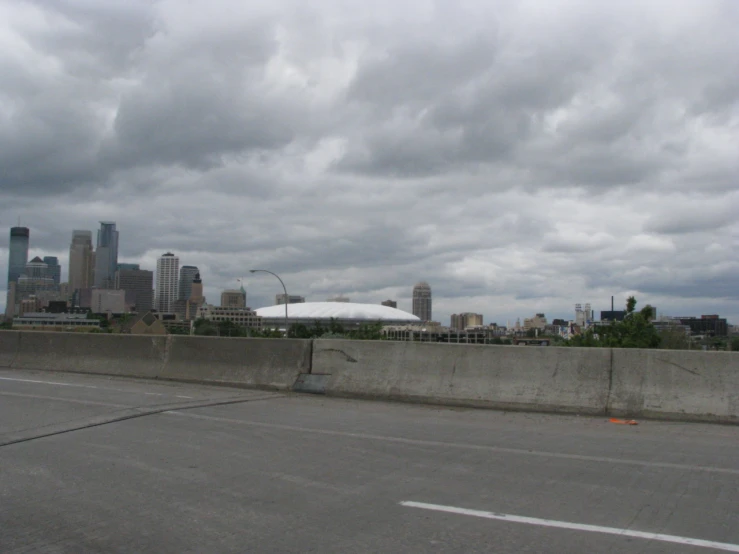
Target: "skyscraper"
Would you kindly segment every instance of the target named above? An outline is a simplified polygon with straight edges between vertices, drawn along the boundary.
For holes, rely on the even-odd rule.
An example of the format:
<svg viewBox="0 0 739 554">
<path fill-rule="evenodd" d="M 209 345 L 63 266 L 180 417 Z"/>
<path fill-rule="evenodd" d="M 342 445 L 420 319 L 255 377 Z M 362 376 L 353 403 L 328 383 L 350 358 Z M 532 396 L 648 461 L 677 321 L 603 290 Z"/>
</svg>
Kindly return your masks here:
<svg viewBox="0 0 739 554">
<path fill-rule="evenodd" d="M 221 307 L 240 308 L 246 307 L 246 294 L 245 290 L 241 289 L 242 290 L 224 290 L 221 295 Z"/>
<path fill-rule="evenodd" d="M 21 300 L 27 296 L 32 295 L 37 295 L 40 293 L 51 293 L 58 290 L 58 286 L 55 284 L 48 271 L 48 266 L 41 258 L 37 256 L 27 263 L 23 273 L 18 279 L 16 288 L 17 300 Z"/>
<path fill-rule="evenodd" d="M 69 261 L 69 273 L 68 278 L 70 290 L 73 294 L 76 290 L 91 288 L 93 283 L 93 267 L 94 269 L 93 255 L 92 232 L 85 230 L 74 230 L 72 234 L 72 241 L 70 246 Z"/>
<path fill-rule="evenodd" d="M 192 289 L 192 284 L 195 276 L 199 274 L 197 266 L 185 265 L 180 268 L 179 275 L 178 299 L 187 301 L 190 297 Z"/>
<path fill-rule="evenodd" d="M 425 282 L 419 282 L 413 287 L 412 313 L 422 321 L 432 321 L 432 294 L 430 285 Z"/>
<path fill-rule="evenodd" d="M 289 295 L 288 304 L 305 303 L 305 297 L 297 295 Z M 275 305 L 285 304 L 285 293 L 281 294 L 277 294 L 275 297 Z"/>
<path fill-rule="evenodd" d="M 455 330 L 462 331 L 469 327 L 478 327 L 483 325 L 483 315 L 474 313 L 462 313 L 458 314 L 452 314 L 450 327 Z"/>
<path fill-rule="evenodd" d="M 203 294 L 203 285 L 199 273 L 196 273 L 191 283 L 191 292 L 186 302 L 185 320 L 193 320 L 197 318 L 199 309 L 205 302 Z"/>
<path fill-rule="evenodd" d="M 24 273 L 28 258 L 29 239 L 30 233 L 28 228 L 24 227 L 11 227 L 10 232 L 9 259 L 8 268 L 8 283 L 13 282 L 17 282 L 19 277 Z"/>
<path fill-rule="evenodd" d="M 120 290 L 131 291 L 135 294 L 134 299 L 134 304 L 138 313 L 144 313 L 153 309 L 154 305 L 153 284 L 153 272 L 147 270 L 119 269 L 116 273 L 115 288 Z"/>
<path fill-rule="evenodd" d="M 48 272 L 48 265 L 40 257 L 36 256 L 30 261 L 26 265 L 24 270 L 24 274 L 29 278 L 38 279 L 45 278 L 49 277 Z"/>
<path fill-rule="evenodd" d="M 173 307 L 173 303 L 177 300 L 178 294 L 178 286 L 179 258 L 169 251 L 160 257 L 157 262 L 156 289 L 156 302 L 157 310 L 162 313 L 172 313 Z"/>
<path fill-rule="evenodd" d="M 59 265 L 58 258 L 54 256 L 45 256 L 42 261 L 47 264 L 47 276 L 53 279 L 55 285 L 59 287 L 61 280 L 61 266 Z"/>
<path fill-rule="evenodd" d="M 97 288 L 106 288 L 113 289 L 115 280 L 115 273 L 117 269 L 118 257 L 118 242 L 119 234 L 116 228 L 115 222 L 100 222 L 102 227 L 98 230 L 94 280 L 94 286 Z"/>
</svg>

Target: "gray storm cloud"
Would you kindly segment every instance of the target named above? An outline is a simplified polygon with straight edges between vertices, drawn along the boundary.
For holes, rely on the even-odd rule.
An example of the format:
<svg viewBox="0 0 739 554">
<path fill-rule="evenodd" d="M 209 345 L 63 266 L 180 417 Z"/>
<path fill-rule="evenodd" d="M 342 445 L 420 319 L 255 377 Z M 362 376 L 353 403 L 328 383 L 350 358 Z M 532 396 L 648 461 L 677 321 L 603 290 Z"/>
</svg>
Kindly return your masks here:
<svg viewBox="0 0 739 554">
<path fill-rule="evenodd" d="M 154 266 L 156 256 L 170 249 L 201 269 L 210 301 L 255 265 L 279 271 L 293 292 L 318 300 L 343 292 L 358 301 L 378 302 L 392 296 L 407 310 L 412 285 L 423 278 L 433 286 L 437 320 L 457 311 L 482 311 L 487 321 L 502 321 L 538 311 L 569 318 L 574 302 L 592 302 L 597 309 L 630 292 L 672 314 L 717 312 L 739 320 L 739 298 L 734 287 L 738 254 L 739 108 L 739 5 L 731 1 L 683 2 L 422 2 L 366 4 L 340 2 L 248 4 L 240 2 L 108 2 L 0 2 L 0 216 L 8 228 L 19 218 L 31 228 L 32 250 L 65 257 L 72 228 L 94 228 L 102 218 L 119 222 L 122 257 Z M 275 282 L 249 278 L 250 305 L 270 304 Z M 0 271 L 6 272 L 7 250 L 0 250 Z"/>
</svg>

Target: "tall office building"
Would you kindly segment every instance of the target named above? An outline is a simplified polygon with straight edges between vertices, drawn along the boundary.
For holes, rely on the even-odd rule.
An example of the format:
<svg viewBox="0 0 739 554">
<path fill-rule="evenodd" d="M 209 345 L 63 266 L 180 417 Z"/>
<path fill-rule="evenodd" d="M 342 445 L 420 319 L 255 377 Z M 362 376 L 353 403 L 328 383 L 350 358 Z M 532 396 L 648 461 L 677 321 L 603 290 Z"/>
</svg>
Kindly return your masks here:
<svg viewBox="0 0 739 554">
<path fill-rule="evenodd" d="M 24 227 L 11 227 L 10 232 L 9 257 L 8 268 L 8 283 L 17 282 L 19 277 L 24 273 L 28 258 L 29 239 L 30 233 L 28 228 Z"/>
<path fill-rule="evenodd" d="M 243 287 L 239 290 L 224 290 L 221 295 L 221 307 L 238 308 L 246 308 L 246 292 Z"/>
<path fill-rule="evenodd" d="M 483 325 L 483 315 L 474 313 L 461 313 L 459 314 L 451 314 L 451 320 L 450 327 L 455 330 L 462 331 L 470 327 L 478 327 Z"/>
<path fill-rule="evenodd" d="M 26 264 L 23 274 L 29 278 L 38 279 L 45 278 L 49 277 L 48 272 L 48 265 L 40 257 L 36 256 L 30 261 Z"/>
<path fill-rule="evenodd" d="M 199 270 L 196 266 L 184 265 L 179 269 L 179 276 L 178 299 L 185 301 L 190 299 L 193 281 L 196 275 L 199 275 Z"/>
<path fill-rule="evenodd" d="M 419 282 L 413 287 L 412 300 L 412 313 L 422 321 L 432 321 L 432 294 L 430 285 L 425 282 Z"/>
<path fill-rule="evenodd" d="M 575 306 L 575 321 L 576 325 L 583 327 L 587 327 L 594 319 L 594 312 L 591 308 L 591 305 L 588 303 L 585 304 L 585 310 L 582 309 L 582 305 L 578 303 Z"/>
<path fill-rule="evenodd" d="M 186 302 L 185 320 L 191 321 L 197 318 L 200 307 L 205 303 L 205 299 L 203 295 L 203 285 L 199 273 L 196 273 L 190 285 L 190 294 Z"/>
<path fill-rule="evenodd" d="M 114 285 L 118 261 L 118 245 L 119 233 L 114 222 L 100 222 L 102 227 L 98 230 L 97 241 L 97 246 L 95 260 L 94 287 L 97 288 L 112 289 Z"/>
<path fill-rule="evenodd" d="M 297 295 L 289 295 L 287 304 L 305 303 L 305 297 Z M 284 293 L 275 295 L 275 304 L 277 305 L 284 304 L 285 302 L 286 295 Z"/>
<path fill-rule="evenodd" d="M 21 300 L 26 297 L 32 295 L 37 295 L 41 293 L 51 293 L 58 291 L 58 287 L 50 276 L 48 270 L 48 266 L 41 258 L 37 256 L 27 263 L 22 275 L 18 278 L 16 292 L 17 297 L 16 301 Z"/>
<path fill-rule="evenodd" d="M 169 251 L 158 259 L 157 264 L 156 287 L 156 302 L 157 310 L 162 313 L 172 313 L 174 303 L 178 297 L 179 258 Z"/>
<path fill-rule="evenodd" d="M 87 230 L 74 230 L 72 234 L 72 241 L 70 246 L 69 261 L 69 273 L 68 278 L 70 291 L 73 293 L 78 290 L 91 288 L 93 283 L 93 271 L 94 265 L 93 254 L 92 232 Z"/>
<path fill-rule="evenodd" d="M 397 302 L 393 300 L 389 299 L 382 302 L 381 301 L 381 305 L 388 307 L 395 308 L 397 308 Z"/>
<path fill-rule="evenodd" d="M 58 258 L 54 256 L 45 256 L 42 261 L 47 264 L 47 276 L 53 279 L 55 285 L 59 286 L 61 281 L 61 266 L 59 265 Z"/>
<path fill-rule="evenodd" d="M 12 319 L 16 314 L 16 291 L 17 283 L 12 281 L 8 283 L 8 289 L 6 299 L 5 319 Z"/>
<path fill-rule="evenodd" d="M 144 313 L 153 309 L 154 305 L 153 282 L 153 272 L 147 270 L 119 269 L 116 273 L 115 288 L 121 290 L 132 291 L 134 295 L 133 302 L 138 313 Z"/>
</svg>

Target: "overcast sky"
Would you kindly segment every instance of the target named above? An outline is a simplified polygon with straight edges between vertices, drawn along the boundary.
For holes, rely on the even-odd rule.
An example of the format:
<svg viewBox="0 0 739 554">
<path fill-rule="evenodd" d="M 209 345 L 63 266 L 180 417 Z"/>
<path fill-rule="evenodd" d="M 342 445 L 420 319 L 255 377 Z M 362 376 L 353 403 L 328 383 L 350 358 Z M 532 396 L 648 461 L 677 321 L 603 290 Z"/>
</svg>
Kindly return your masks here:
<svg viewBox="0 0 739 554">
<path fill-rule="evenodd" d="M 450 313 L 473 310 L 500 324 L 544 311 L 550 317 L 574 318 L 574 303 L 590 302 L 597 311 L 608 308 L 613 294 L 619 307 L 630 293 L 667 315 L 718 313 L 739 324 L 739 1 L 601 1 L 585 0 L 353 1 L 135 0 L 0 0 L 0 223 L 0 287 L 6 288 L 8 228 L 20 220 L 31 229 L 31 254 L 60 256 L 65 280 L 72 229 L 96 229 L 100 220 L 116 220 L 120 233 L 120 259 L 154 269 L 158 255 L 170 250 L 201 270 L 208 300 L 218 304 L 221 289 L 238 287 L 237 278 L 246 275 L 250 306 L 271 305 L 280 285 L 268 275 L 248 276 L 249 267 L 267 268 L 282 275 L 289 292 L 318 301 L 342 293 L 354 301 L 374 303 L 390 298 L 409 311 L 413 283 L 425 279 L 433 288 L 434 318 L 448 325 Z"/>
</svg>

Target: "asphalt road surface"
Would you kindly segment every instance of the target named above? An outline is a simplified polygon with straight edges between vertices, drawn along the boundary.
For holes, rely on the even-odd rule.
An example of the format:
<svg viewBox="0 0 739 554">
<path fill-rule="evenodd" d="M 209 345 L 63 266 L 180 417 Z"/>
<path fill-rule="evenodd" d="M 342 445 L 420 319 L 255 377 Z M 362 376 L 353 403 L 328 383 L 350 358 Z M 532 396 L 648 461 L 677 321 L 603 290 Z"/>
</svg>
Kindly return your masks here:
<svg viewBox="0 0 739 554">
<path fill-rule="evenodd" d="M 349 400 L 162 382 L 40 372 L 0 370 L 0 553 L 150 552 L 154 553 L 283 552 L 341 552 L 660 553 L 739 552 L 739 427 L 642 421 L 638 426 L 617 425 L 603 418 L 540 415 Z"/>
</svg>

